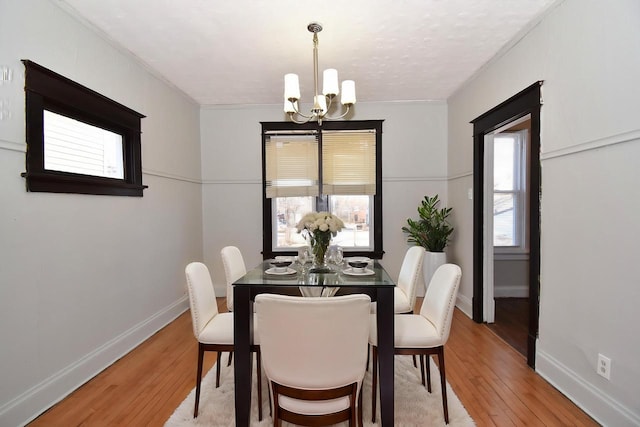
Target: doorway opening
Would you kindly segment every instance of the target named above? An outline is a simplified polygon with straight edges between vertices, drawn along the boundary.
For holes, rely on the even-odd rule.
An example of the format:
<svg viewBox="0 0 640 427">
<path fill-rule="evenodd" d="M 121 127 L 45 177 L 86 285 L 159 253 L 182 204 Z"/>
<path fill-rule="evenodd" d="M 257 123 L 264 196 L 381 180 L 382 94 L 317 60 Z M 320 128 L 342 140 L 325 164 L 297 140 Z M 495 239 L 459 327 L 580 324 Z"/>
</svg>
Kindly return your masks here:
<svg viewBox="0 0 640 427">
<path fill-rule="evenodd" d="M 535 368 L 535 346 L 538 333 L 540 251 L 540 216 L 539 212 L 540 176 L 540 130 L 541 80 L 472 121 L 474 128 L 474 272 L 473 319 L 477 322 L 486 322 L 499 331 L 503 338 L 526 356 L 528 365 Z"/>
<path fill-rule="evenodd" d="M 528 114 L 485 136 L 484 161 L 484 255 L 484 320 L 490 329 L 526 357 L 529 303 L 529 219 L 528 202 L 530 189 L 529 170 L 531 122 L 531 116 Z"/>
</svg>

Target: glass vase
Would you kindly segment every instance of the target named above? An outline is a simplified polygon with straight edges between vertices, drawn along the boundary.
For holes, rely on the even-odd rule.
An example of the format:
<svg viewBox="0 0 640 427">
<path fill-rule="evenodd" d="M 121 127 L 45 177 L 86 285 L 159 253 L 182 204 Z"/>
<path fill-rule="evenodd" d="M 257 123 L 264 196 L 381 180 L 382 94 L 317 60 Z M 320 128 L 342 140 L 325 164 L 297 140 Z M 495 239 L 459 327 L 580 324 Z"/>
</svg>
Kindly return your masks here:
<svg viewBox="0 0 640 427">
<path fill-rule="evenodd" d="M 328 232 L 321 232 L 317 231 L 316 233 L 310 236 L 310 242 L 311 252 L 313 256 L 312 263 L 313 261 L 313 269 L 317 271 L 322 271 L 328 269 L 326 265 L 325 258 L 326 253 L 331 239 L 331 233 L 327 231 Z"/>
</svg>

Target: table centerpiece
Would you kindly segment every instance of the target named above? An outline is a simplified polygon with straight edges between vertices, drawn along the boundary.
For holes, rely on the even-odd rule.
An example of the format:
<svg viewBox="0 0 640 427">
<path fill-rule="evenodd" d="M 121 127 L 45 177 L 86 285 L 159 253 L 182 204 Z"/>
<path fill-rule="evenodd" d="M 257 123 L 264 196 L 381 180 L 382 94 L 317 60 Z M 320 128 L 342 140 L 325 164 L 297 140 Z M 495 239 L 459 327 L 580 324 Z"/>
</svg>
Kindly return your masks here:
<svg viewBox="0 0 640 427">
<path fill-rule="evenodd" d="M 324 266 L 325 262 L 325 254 L 330 243 L 331 238 L 336 236 L 338 232 L 344 228 L 344 224 L 342 220 L 336 216 L 328 212 L 311 212 L 304 215 L 296 226 L 298 233 L 305 233 L 313 254 L 313 260 L 314 266 L 320 268 Z"/>
</svg>

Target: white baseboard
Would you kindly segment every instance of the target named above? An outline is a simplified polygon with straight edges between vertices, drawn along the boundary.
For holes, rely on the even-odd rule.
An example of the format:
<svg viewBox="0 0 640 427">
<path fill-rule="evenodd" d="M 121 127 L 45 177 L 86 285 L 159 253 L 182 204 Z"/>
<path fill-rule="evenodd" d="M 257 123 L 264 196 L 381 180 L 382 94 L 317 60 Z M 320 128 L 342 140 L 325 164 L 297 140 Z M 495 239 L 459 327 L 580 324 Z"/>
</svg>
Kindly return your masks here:
<svg viewBox="0 0 640 427">
<path fill-rule="evenodd" d="M 136 325 L 35 386 L 7 403 L 0 408 L 0 426 L 24 426 L 52 406 L 63 399 L 72 392 L 132 350 L 172 321 L 189 308 L 188 298 L 185 294 L 181 299 L 166 307 L 152 316 Z"/>
<path fill-rule="evenodd" d="M 472 300 L 465 296 L 460 294 L 458 294 L 456 303 L 456 307 L 457 307 L 470 318 L 473 318 L 473 311 Z"/>
<path fill-rule="evenodd" d="M 538 349 L 536 353 L 536 372 L 565 395 L 600 424 L 604 426 L 628 427 L 640 425 L 640 414 L 634 412 L 629 408 L 623 405 L 581 377 L 547 353 Z"/>
<path fill-rule="evenodd" d="M 494 298 L 525 298 L 529 296 L 529 290 L 527 286 L 499 286 L 501 287 L 496 286 L 494 289 Z"/>
</svg>

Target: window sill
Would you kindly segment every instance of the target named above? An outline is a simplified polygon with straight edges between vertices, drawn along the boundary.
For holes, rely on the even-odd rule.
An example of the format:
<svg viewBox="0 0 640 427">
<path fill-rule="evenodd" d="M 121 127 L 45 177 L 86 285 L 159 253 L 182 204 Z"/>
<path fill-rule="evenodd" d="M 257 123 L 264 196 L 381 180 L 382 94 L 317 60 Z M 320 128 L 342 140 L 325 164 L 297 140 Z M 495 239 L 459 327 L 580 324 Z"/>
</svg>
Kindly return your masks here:
<svg viewBox="0 0 640 427">
<path fill-rule="evenodd" d="M 494 254 L 494 261 L 524 261 L 529 260 L 530 257 L 529 252 L 522 251 L 518 252 L 499 252 L 495 251 Z"/>
<path fill-rule="evenodd" d="M 110 178 L 88 176 L 59 172 L 24 172 L 20 175 L 26 179 L 27 185 L 27 191 L 32 192 L 73 193 L 85 194 L 142 197 L 144 188 L 145 190 L 149 186 L 128 183 L 122 180 Z"/>
</svg>

